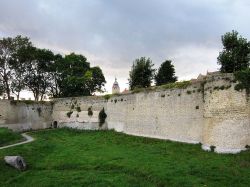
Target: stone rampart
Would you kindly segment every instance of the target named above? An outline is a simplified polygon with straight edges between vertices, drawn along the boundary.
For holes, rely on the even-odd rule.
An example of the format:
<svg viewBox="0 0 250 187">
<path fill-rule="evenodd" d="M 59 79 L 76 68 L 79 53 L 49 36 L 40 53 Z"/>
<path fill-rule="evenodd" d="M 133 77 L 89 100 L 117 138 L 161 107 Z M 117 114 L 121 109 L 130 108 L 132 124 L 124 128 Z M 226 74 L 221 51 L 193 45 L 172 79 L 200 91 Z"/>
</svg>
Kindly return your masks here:
<svg viewBox="0 0 250 187">
<path fill-rule="evenodd" d="M 80 97 L 55 99 L 53 109 L 47 106 L 42 109 L 43 113 L 39 115 L 36 108 L 43 106 L 10 105 L 7 101 L 1 101 L 0 105 L 5 107 L 0 107 L 0 124 L 4 124 L 12 128 L 17 128 L 22 127 L 22 129 L 37 128 L 48 128 L 51 123 L 53 127 L 69 127 L 81 129 L 89 129 L 93 130 L 102 129 L 111 129 L 133 135 L 173 140 L 174 141 L 193 143 L 201 143 L 203 149 L 208 150 L 212 147 L 216 152 L 227 153 L 235 153 L 245 149 L 247 145 L 250 146 L 250 99 L 245 90 L 237 92 L 234 88 L 236 83 L 232 74 L 210 74 L 199 80 L 193 80 L 191 85 L 184 88 L 161 89 L 149 90 L 137 93 L 114 95 L 109 99 L 102 97 Z M 98 115 L 103 108 L 107 116 L 105 124 L 100 127 Z"/>
</svg>

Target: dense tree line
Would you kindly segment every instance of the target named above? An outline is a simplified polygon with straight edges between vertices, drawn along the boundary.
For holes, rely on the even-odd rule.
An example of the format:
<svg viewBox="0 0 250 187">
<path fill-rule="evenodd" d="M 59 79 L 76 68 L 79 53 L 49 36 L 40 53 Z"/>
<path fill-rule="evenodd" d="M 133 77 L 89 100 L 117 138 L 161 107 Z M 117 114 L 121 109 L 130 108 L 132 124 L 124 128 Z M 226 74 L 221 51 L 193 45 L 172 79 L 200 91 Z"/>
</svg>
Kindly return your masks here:
<svg viewBox="0 0 250 187">
<path fill-rule="evenodd" d="M 20 91 L 27 89 L 33 92 L 35 100 L 42 100 L 45 94 L 54 97 L 84 96 L 93 94 L 95 92 L 102 92 L 104 85 L 106 81 L 101 69 L 98 67 L 91 67 L 86 57 L 73 53 L 63 56 L 59 54 L 55 54 L 51 51 L 47 49 L 40 49 L 34 46 L 27 37 L 18 36 L 14 38 L 2 38 L 0 41 L 0 94 L 5 93 L 10 100 L 11 94 L 15 94 L 19 100 Z"/>
<path fill-rule="evenodd" d="M 152 62 L 150 58 L 142 57 L 135 60 L 129 73 L 129 84 L 131 91 L 135 88 L 143 88 L 150 87 L 154 79 L 156 85 L 158 86 L 169 83 L 175 82 L 177 81 L 177 77 L 175 75 L 175 70 L 174 66 L 170 60 L 167 60 L 162 63 L 157 72 L 156 73 L 156 69 L 153 68 L 154 64 Z"/>
</svg>

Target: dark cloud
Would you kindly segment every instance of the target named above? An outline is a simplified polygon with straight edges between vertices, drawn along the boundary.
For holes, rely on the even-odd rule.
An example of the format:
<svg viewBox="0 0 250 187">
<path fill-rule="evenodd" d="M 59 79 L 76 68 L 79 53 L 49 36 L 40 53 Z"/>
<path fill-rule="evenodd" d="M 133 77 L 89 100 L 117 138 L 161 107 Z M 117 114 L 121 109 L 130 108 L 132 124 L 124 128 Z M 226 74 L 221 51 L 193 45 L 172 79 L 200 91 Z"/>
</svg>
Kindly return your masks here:
<svg viewBox="0 0 250 187">
<path fill-rule="evenodd" d="M 18 34 L 29 36 L 37 46 L 42 47 L 49 48 L 57 52 L 66 53 L 73 51 L 83 54 L 88 57 L 94 65 L 98 65 L 102 67 L 109 82 L 107 86 L 108 91 L 115 75 L 121 80 L 123 88 L 128 77 L 128 72 L 134 59 L 141 56 L 146 56 L 151 57 L 157 68 L 164 59 L 172 59 L 176 67 L 177 74 L 181 79 L 190 78 L 197 75 L 200 72 L 205 73 L 207 70 L 212 71 L 217 69 L 216 58 L 221 48 L 220 40 L 220 36 L 226 32 L 236 28 L 244 37 L 250 38 L 248 19 L 250 15 L 250 1 L 238 0 L 174 0 L 111 0 L 107 1 L 99 0 L 73 0 L 69 1 L 53 0 L 0 0 L 0 36 L 14 36 Z"/>
</svg>

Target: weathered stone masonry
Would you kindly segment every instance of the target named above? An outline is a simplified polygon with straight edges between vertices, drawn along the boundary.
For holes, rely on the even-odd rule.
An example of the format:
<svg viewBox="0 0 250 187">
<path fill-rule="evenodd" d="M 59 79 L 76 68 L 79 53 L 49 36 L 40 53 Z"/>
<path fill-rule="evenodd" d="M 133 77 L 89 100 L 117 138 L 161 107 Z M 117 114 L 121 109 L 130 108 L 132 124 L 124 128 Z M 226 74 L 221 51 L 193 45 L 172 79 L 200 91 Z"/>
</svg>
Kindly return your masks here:
<svg viewBox="0 0 250 187">
<path fill-rule="evenodd" d="M 69 127 L 83 129 L 99 129 L 99 123 L 98 114 L 103 107 L 107 115 L 106 122 L 102 128 L 114 129 L 117 131 L 140 136 L 151 137 L 191 143 L 202 143 L 202 149 L 210 149 L 210 146 L 215 146 L 215 152 L 231 153 L 235 153 L 245 149 L 246 145 L 250 145 L 250 103 L 245 91 L 238 92 L 234 90 L 235 83 L 231 74 L 214 74 L 206 77 L 206 80 L 196 81 L 184 89 L 169 89 L 114 96 L 107 100 L 102 97 L 90 97 L 68 98 L 56 99 L 54 102 L 52 116 L 49 112 L 47 118 L 37 118 L 40 122 L 40 128 L 48 127 L 53 122 L 60 127 Z M 92 115 L 88 112 L 91 107 Z M 47 123 L 41 123 L 43 120 Z M 32 126 L 31 122 L 27 123 Z"/>
</svg>

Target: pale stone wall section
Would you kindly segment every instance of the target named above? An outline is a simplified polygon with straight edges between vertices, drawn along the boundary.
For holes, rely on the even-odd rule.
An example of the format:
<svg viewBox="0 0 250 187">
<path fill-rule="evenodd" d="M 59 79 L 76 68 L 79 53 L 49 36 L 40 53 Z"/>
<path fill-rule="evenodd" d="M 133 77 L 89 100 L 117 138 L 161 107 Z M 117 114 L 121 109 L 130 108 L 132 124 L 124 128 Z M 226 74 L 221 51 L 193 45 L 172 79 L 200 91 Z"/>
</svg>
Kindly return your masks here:
<svg viewBox="0 0 250 187">
<path fill-rule="evenodd" d="M 57 121 L 58 125 L 58 127 L 67 127 L 81 129 L 90 130 L 94 130 L 99 129 L 99 120 L 98 116 L 101 109 L 106 106 L 106 102 L 105 99 L 98 97 L 77 97 L 73 98 L 65 98 L 55 99 L 54 102 L 55 102 L 52 115 L 53 121 Z M 91 116 L 88 115 L 88 108 L 91 107 L 92 109 L 93 115 Z M 69 112 L 71 111 L 73 112 L 69 118 L 67 115 L 68 111 Z M 76 107 L 80 107 L 80 112 L 77 111 Z M 74 107 L 72 110 L 72 105 L 74 105 Z"/>
<path fill-rule="evenodd" d="M 229 75 L 223 77 L 220 75 L 209 78 L 213 81 L 208 81 L 205 85 L 205 90 L 204 117 L 204 122 L 203 139 L 202 141 L 204 149 L 210 149 L 210 145 L 216 146 L 215 151 L 218 152 L 231 153 L 235 153 L 245 149 L 245 145 L 250 145 L 250 111 L 249 102 L 247 102 L 247 96 L 245 91 L 235 91 L 233 87 L 237 84 L 232 82 L 233 77 Z M 226 87 L 222 90 L 222 86 Z"/>
<path fill-rule="evenodd" d="M 200 84 L 195 86 L 191 86 L 186 89 L 180 89 L 134 94 L 116 97 L 112 97 L 107 104 L 108 117 L 107 122 L 109 128 L 113 128 L 116 130 L 135 135 L 167 139 L 184 142 L 197 143 L 201 142 L 202 127 L 203 121 L 203 99 L 201 91 L 198 91 Z M 186 93 L 189 90 L 191 94 Z"/>
<path fill-rule="evenodd" d="M 31 104 L 27 104 L 23 102 L 11 103 L 11 101 L 5 100 L 1 100 L 0 103 L 0 127 L 7 127 L 13 130 L 18 131 L 31 130 L 49 128 L 51 124 L 52 120 L 51 114 L 52 112 L 52 105 L 48 103 L 49 104 L 36 104 L 38 103 Z"/>
</svg>

